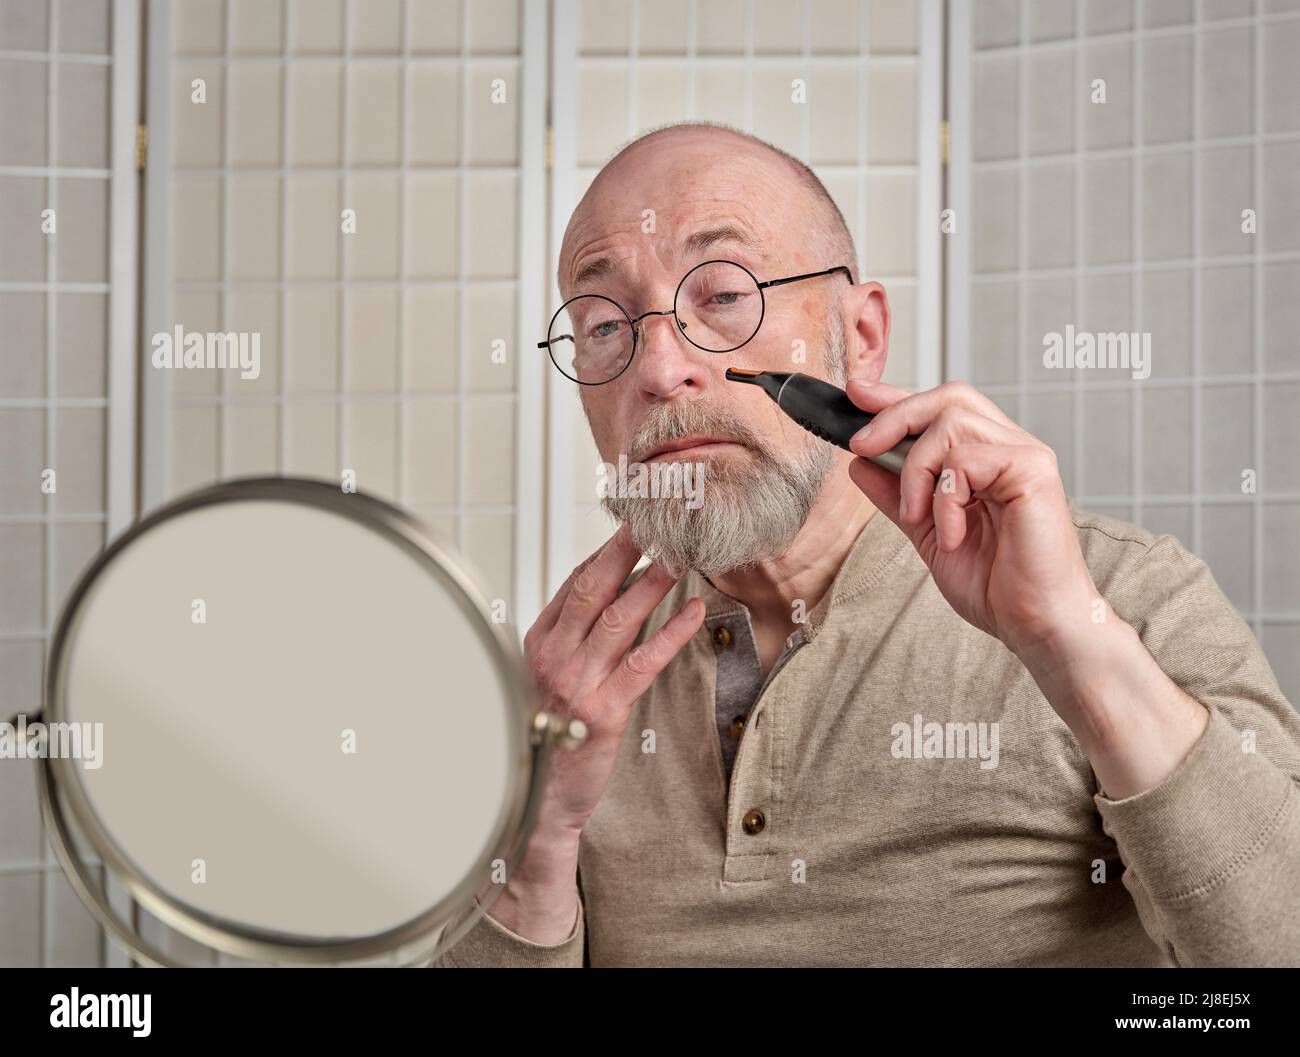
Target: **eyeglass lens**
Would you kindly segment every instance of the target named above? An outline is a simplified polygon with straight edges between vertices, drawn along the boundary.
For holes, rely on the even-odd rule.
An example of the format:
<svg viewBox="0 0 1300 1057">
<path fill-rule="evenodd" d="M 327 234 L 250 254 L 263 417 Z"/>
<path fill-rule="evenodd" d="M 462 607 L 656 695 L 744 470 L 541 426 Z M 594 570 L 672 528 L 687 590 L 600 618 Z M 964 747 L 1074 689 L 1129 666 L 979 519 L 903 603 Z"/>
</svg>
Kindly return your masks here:
<svg viewBox="0 0 1300 1057">
<path fill-rule="evenodd" d="M 753 276 L 743 267 L 727 262 L 708 262 L 691 270 L 678 288 L 674 311 L 679 328 L 688 341 L 707 352 L 729 352 L 748 342 L 757 331 L 763 316 L 763 297 Z M 558 368 L 571 379 L 586 384 L 599 384 L 616 378 L 628 366 L 635 348 L 631 318 L 615 301 L 600 295 L 582 295 L 568 301 L 554 317 L 548 337 L 550 355 Z"/>
</svg>

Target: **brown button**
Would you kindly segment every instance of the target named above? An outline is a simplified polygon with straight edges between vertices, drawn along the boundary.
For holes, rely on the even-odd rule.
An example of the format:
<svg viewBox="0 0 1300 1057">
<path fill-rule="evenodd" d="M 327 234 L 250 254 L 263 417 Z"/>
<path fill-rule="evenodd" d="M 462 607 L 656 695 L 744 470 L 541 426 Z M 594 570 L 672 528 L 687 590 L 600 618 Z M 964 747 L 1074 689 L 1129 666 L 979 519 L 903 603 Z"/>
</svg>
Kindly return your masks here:
<svg viewBox="0 0 1300 1057">
<path fill-rule="evenodd" d="M 742 820 L 742 824 L 745 831 L 748 835 L 755 835 L 761 832 L 765 827 L 765 816 L 760 810 L 752 809 L 745 813 Z"/>
<path fill-rule="evenodd" d="M 718 647 L 724 649 L 728 648 L 731 644 L 732 638 L 730 631 L 724 624 L 715 629 L 714 636 L 714 640 Z"/>
<path fill-rule="evenodd" d="M 730 733 L 736 737 L 740 737 L 745 725 L 746 716 L 736 716 L 731 722 L 729 726 Z"/>
</svg>

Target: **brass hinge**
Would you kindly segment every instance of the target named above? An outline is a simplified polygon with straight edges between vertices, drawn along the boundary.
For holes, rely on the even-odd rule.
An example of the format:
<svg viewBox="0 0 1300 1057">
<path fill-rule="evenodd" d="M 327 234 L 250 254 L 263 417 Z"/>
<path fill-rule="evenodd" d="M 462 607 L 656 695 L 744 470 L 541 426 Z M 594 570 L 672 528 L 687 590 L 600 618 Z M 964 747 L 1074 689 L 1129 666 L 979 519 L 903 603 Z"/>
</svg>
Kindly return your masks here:
<svg viewBox="0 0 1300 1057">
<path fill-rule="evenodd" d="M 146 125 L 137 125 L 135 139 L 135 163 L 137 171 L 143 172 L 146 167 L 148 151 L 148 130 Z"/>
<path fill-rule="evenodd" d="M 553 166 L 553 133 L 552 126 L 547 125 L 545 135 L 545 169 L 549 171 Z"/>
<path fill-rule="evenodd" d="M 950 122 L 946 119 L 941 122 L 940 129 L 940 137 L 941 163 L 948 166 L 950 158 Z"/>
</svg>

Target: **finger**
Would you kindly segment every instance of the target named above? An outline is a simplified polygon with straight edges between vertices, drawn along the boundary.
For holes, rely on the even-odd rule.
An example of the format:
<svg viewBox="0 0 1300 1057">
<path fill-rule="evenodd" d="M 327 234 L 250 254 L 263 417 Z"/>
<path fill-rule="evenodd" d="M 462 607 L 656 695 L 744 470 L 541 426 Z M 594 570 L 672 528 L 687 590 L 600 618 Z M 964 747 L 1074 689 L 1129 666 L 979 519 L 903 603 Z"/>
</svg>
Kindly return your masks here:
<svg viewBox="0 0 1300 1057">
<path fill-rule="evenodd" d="M 932 502 L 932 513 L 938 545 L 942 551 L 955 551 L 965 539 L 967 528 L 967 508 L 974 500 L 964 468 L 965 445 L 958 445 L 950 450 L 940 471 Z"/>
<path fill-rule="evenodd" d="M 900 476 L 901 505 L 900 516 L 903 522 L 913 524 L 923 522 L 930 514 L 937 477 L 942 469 L 949 450 L 959 443 L 979 442 L 993 444 L 1014 443 L 1020 439 L 1018 435 L 1000 424 L 964 407 L 947 406 L 922 432 L 906 456 Z"/>
<path fill-rule="evenodd" d="M 550 631 L 554 626 L 576 578 L 601 554 L 609 547 L 620 534 L 630 535 L 631 530 L 630 523 L 624 522 L 605 542 L 574 568 L 561 586 L 543 609 L 524 637 L 525 652 L 529 653 Z"/>
<path fill-rule="evenodd" d="M 1029 437 L 988 398 L 965 383 L 949 383 L 898 400 L 882 403 L 872 422 L 851 440 L 850 449 L 856 454 L 867 456 L 878 455 L 888 450 L 909 434 L 917 435 L 923 432 L 944 409 L 951 406 L 972 411 L 1013 431 L 1021 438 Z M 861 406 L 872 401 L 866 392 L 877 387 L 872 386 L 862 391 Z M 876 410 L 865 406 L 864 410 Z"/>
<path fill-rule="evenodd" d="M 940 385 L 937 389 L 952 393 L 956 404 L 966 407 L 1019 432 L 1024 433 L 1020 426 L 1004 412 L 998 404 L 989 397 L 968 383 L 960 380 L 953 380 Z"/>
<path fill-rule="evenodd" d="M 1054 491 L 1063 492 L 1054 452 L 1044 444 L 1021 445 L 1017 444 L 977 444 L 962 444 L 949 453 L 948 463 L 965 477 L 972 497 L 1003 505 L 1022 499 L 1049 482 Z"/>
<path fill-rule="evenodd" d="M 856 458 L 849 464 L 849 476 L 854 483 L 867 497 L 874 506 L 881 511 L 892 521 L 898 524 L 899 490 L 899 477 L 891 472 L 863 458 Z"/>
<path fill-rule="evenodd" d="M 641 556 L 630 531 L 617 533 L 588 566 L 576 575 L 554 625 L 540 648 L 550 656 L 568 659 L 573 655 L 590 633 L 601 612 L 616 598 L 620 589 Z"/>
<path fill-rule="evenodd" d="M 679 579 L 658 563 L 653 563 L 632 585 L 603 610 L 581 648 L 586 655 L 588 670 L 601 680 L 608 676 L 630 646 L 647 619 Z"/>
<path fill-rule="evenodd" d="M 923 541 L 930 531 L 931 522 L 927 519 L 915 524 L 903 523 L 899 516 L 900 500 L 900 481 L 897 475 L 863 458 L 856 458 L 849 465 L 849 476 L 877 509 L 896 524 L 918 550 L 922 547 Z"/>
<path fill-rule="evenodd" d="M 860 379 L 850 379 L 846 385 L 846 392 L 852 402 L 863 410 L 876 412 L 914 394 L 913 391 L 894 386 L 880 381 L 871 382 Z"/>
<path fill-rule="evenodd" d="M 650 638 L 627 653 L 602 686 L 621 701 L 630 702 L 640 697 L 668 664 L 699 629 L 702 625 L 706 607 L 700 599 L 692 598 Z"/>
<path fill-rule="evenodd" d="M 1026 445 L 974 443 L 957 445 L 949 450 L 940 473 L 941 483 L 934 496 L 933 516 L 939 548 L 948 551 L 955 550 L 965 539 L 969 524 L 967 507 L 982 499 L 996 525 L 1000 508 L 1025 496 L 1039 482 L 1054 478 L 1059 481 L 1054 454 L 1044 445 Z M 950 491 L 945 491 L 942 482 L 947 474 L 952 486 Z"/>
</svg>

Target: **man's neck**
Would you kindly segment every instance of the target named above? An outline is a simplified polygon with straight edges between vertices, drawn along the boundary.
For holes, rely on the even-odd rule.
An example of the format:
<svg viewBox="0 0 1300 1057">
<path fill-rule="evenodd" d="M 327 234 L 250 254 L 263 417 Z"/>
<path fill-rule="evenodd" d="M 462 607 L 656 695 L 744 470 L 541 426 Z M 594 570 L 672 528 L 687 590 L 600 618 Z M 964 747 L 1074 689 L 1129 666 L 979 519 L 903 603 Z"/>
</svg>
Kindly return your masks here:
<svg viewBox="0 0 1300 1057">
<path fill-rule="evenodd" d="M 764 675 L 769 671 L 780 651 L 785 638 L 796 628 L 795 615 L 809 613 L 825 595 L 858 535 L 877 510 L 848 479 L 846 468 L 849 456 L 840 458 L 826 480 L 805 523 L 786 552 L 780 556 L 737 571 L 709 578 L 714 587 L 748 607 L 758 640 L 758 652 Z"/>
</svg>

